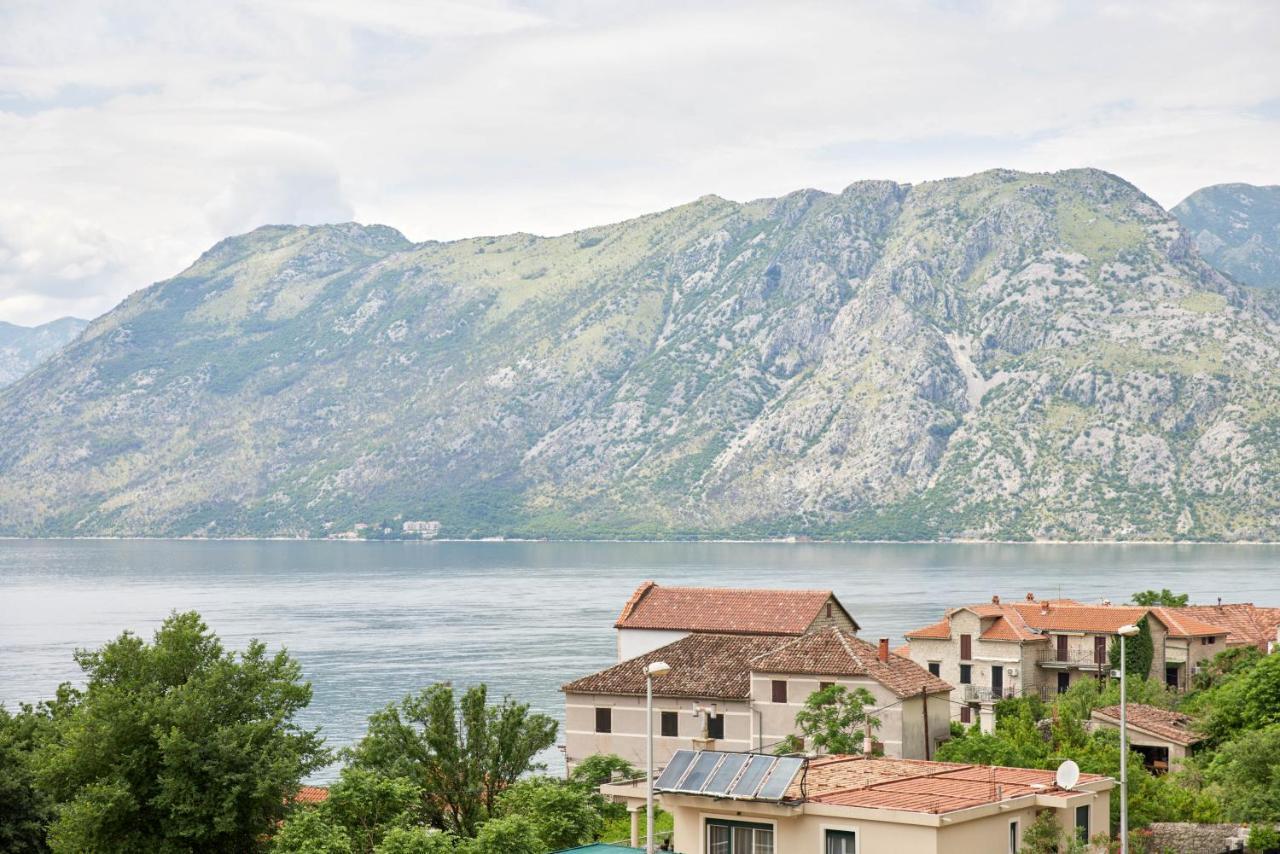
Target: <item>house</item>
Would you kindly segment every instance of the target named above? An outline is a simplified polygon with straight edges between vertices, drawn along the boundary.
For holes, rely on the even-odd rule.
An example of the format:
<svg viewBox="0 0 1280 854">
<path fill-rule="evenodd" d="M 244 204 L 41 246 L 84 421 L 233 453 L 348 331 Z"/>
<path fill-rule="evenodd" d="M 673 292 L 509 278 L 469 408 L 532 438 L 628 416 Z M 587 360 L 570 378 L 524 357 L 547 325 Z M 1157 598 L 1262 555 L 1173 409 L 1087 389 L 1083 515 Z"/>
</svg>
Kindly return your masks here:
<svg viewBox="0 0 1280 854">
<path fill-rule="evenodd" d="M 1053 810 L 1063 828 L 1076 828 L 1082 839 L 1108 834 L 1111 778 L 1085 774 L 1069 789 L 1058 788 L 1053 771 L 856 756 L 782 757 L 721 751 L 679 751 L 654 783 L 658 804 L 674 816 L 674 849 L 685 854 L 867 854 L 884 851 L 917 854 L 988 854 L 1019 851 L 1024 834 L 1041 810 Z M 633 810 L 644 808 L 645 780 L 602 785 L 601 793 Z"/>
<path fill-rule="evenodd" d="M 1271 644 L 1280 640 L 1280 607 L 1260 607 L 1250 603 L 1222 603 L 1220 599 L 1216 605 L 1194 605 L 1173 609 L 1164 609 L 1207 623 L 1223 627 L 1228 631 L 1225 647 L 1253 646 L 1265 653 Z"/>
<path fill-rule="evenodd" d="M 741 751 L 766 751 L 796 731 L 794 716 L 811 694 L 828 684 L 867 689 L 875 699 L 880 726 L 874 734 L 888 756 L 931 757 L 937 743 L 949 737 L 949 698 L 952 686 L 905 658 L 891 654 L 887 638 L 874 646 L 846 630 L 833 625 L 798 636 L 693 632 L 666 645 L 561 686 L 565 696 L 565 754 L 569 768 L 596 753 L 615 753 L 640 766 L 645 762 L 646 669 L 651 662 L 666 661 L 671 671 L 653 681 L 656 762 L 664 763 L 678 750 L 699 746 Z"/>
<path fill-rule="evenodd" d="M 1176 770 L 1203 739 L 1192 727 L 1193 719 L 1185 714 L 1144 704 L 1128 703 L 1126 710 L 1126 723 L 1130 748 L 1143 756 L 1145 766 L 1154 773 L 1163 773 L 1172 769 Z M 1118 705 L 1093 710 L 1091 717 L 1094 728 L 1120 729 L 1120 710 Z"/>
<path fill-rule="evenodd" d="M 798 635 L 827 625 L 836 626 L 856 635 L 859 625 L 829 590 L 796 590 L 717 588 L 665 586 L 646 580 L 637 588 L 624 606 L 616 623 L 618 661 L 636 657 L 696 632 L 739 635 Z"/>
<path fill-rule="evenodd" d="M 1154 648 L 1151 676 L 1164 679 L 1171 688 L 1186 689 L 1193 670 L 1225 648 L 1230 631 L 1226 626 L 1210 624 L 1186 609 L 1084 604 L 1067 599 L 1039 600 L 1029 593 L 1024 601 L 1008 603 L 996 596 L 989 602 L 950 609 L 940 622 L 906 633 L 908 657 L 955 686 L 955 717 L 964 725 L 980 719 L 986 729 L 992 725 L 992 706 L 998 699 L 1035 693 L 1044 696 L 1063 692 L 1082 678 L 1100 678 L 1109 672 L 1111 647 L 1118 642 L 1117 629 L 1147 617 Z"/>
</svg>

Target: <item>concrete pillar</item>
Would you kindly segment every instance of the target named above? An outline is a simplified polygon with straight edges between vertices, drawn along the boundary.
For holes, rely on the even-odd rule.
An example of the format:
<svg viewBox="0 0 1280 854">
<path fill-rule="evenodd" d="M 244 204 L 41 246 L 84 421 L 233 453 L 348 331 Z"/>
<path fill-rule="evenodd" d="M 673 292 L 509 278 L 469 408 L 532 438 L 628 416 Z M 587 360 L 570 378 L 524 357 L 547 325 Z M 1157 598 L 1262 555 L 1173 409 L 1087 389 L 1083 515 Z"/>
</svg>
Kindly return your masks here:
<svg viewBox="0 0 1280 854">
<path fill-rule="evenodd" d="M 629 806 L 628 810 L 630 817 L 630 847 L 635 848 L 639 848 L 640 836 L 639 820 L 640 806 Z"/>
<path fill-rule="evenodd" d="M 981 732 L 989 734 L 994 733 L 995 725 L 995 714 L 993 704 L 983 703 L 979 709 L 979 714 L 980 728 Z"/>
</svg>

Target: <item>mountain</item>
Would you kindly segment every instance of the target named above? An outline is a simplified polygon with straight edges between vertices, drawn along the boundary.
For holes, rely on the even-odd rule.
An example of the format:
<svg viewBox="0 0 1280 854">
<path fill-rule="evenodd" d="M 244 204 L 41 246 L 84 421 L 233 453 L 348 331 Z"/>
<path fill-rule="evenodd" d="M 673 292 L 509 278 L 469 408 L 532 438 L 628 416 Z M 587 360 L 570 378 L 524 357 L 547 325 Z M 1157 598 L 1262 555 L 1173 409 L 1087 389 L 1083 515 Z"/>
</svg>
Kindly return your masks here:
<svg viewBox="0 0 1280 854">
<path fill-rule="evenodd" d="M 983 538 L 1280 539 L 1280 326 L 1261 296 L 1206 265 L 1177 221 L 1131 185 L 1102 171 L 1074 170 L 1047 175 L 999 171 L 911 186 L 882 181 L 856 182 L 838 195 L 809 190 L 743 204 L 710 196 L 662 213 L 548 239 L 526 234 L 415 244 L 384 226 L 267 227 L 220 242 L 182 274 L 132 295 L 66 349 L 0 394 L 0 534 L 324 536 L 385 519 L 439 522 L 441 536 Z"/>
<path fill-rule="evenodd" d="M 0 387 L 10 384 L 72 340 L 88 325 L 88 321 L 70 317 L 65 317 L 34 327 L 24 327 L 0 321 Z"/>
<path fill-rule="evenodd" d="M 1280 291 L 1280 186 L 1256 186 L 1245 184 L 1221 184 L 1200 189 L 1176 206 L 1171 211 L 1193 237 L 1197 252 L 1217 269 L 1246 284 Z"/>
</svg>

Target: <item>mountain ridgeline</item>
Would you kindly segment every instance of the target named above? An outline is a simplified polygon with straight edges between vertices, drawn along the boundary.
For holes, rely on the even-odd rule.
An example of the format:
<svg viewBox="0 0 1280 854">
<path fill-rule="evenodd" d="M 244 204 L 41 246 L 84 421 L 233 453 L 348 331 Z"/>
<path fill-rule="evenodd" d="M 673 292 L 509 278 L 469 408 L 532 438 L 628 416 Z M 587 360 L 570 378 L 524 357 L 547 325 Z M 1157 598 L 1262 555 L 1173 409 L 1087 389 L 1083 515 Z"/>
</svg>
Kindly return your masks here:
<svg viewBox="0 0 1280 854">
<path fill-rule="evenodd" d="M 72 340 L 88 325 L 88 321 L 70 317 L 65 317 L 34 327 L 24 327 L 0 321 L 0 387 L 10 384 L 25 374 L 41 362 L 50 357 L 60 348 Z"/>
<path fill-rule="evenodd" d="M 416 245 L 383 226 L 266 227 L 219 243 L 182 274 L 133 295 L 55 357 L 0 394 L 0 533 L 41 535 L 326 536 L 380 519 L 435 520 L 442 536 L 1178 539 L 1280 540 L 1280 327 L 1269 302 L 1206 265 L 1180 223 L 1134 187 L 1103 171 L 1077 170 L 1049 175 L 999 171 L 912 186 L 862 181 L 835 195 L 810 190 L 742 205 L 711 196 L 659 214 L 552 238 L 520 234 Z"/>
<path fill-rule="evenodd" d="M 1245 284 L 1280 291 L 1280 186 L 1255 186 L 1243 184 L 1222 184 L 1200 189 L 1170 211 L 1190 233 L 1201 256 L 1216 268 Z"/>
</svg>

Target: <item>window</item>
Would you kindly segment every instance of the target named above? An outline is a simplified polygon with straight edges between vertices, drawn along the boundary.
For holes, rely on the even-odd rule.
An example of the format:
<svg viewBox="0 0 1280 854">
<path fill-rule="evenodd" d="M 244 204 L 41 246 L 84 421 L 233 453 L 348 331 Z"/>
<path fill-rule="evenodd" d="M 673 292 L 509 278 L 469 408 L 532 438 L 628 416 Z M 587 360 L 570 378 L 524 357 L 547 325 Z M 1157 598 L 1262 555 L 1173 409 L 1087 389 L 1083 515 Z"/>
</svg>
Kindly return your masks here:
<svg viewBox="0 0 1280 854">
<path fill-rule="evenodd" d="M 991 691 L 994 697 L 999 698 L 1003 697 L 1004 691 L 1004 666 L 996 665 L 991 666 Z"/>
<path fill-rule="evenodd" d="M 961 706 L 960 715 L 960 721 L 964 724 L 971 724 L 971 708 L 967 705 Z"/>
<path fill-rule="evenodd" d="M 819 682 L 819 690 L 822 691 L 835 686 L 835 682 Z"/>
<path fill-rule="evenodd" d="M 960 656 L 961 660 L 970 660 L 972 657 L 972 639 L 970 634 L 960 634 Z"/>
<path fill-rule="evenodd" d="M 612 708 L 595 708 L 595 731 L 598 733 L 612 733 Z"/>
<path fill-rule="evenodd" d="M 1009 829 L 1009 845 L 1008 850 L 1009 854 L 1018 854 L 1019 848 L 1019 822 L 1015 820 L 1010 822 Z"/>
<path fill-rule="evenodd" d="M 829 601 L 826 605 L 825 610 L 826 618 L 830 619 L 833 614 L 833 606 Z"/>
<path fill-rule="evenodd" d="M 708 721 L 708 737 L 711 739 L 724 739 L 724 714 L 709 716 Z"/>
<path fill-rule="evenodd" d="M 1082 841 L 1088 841 L 1090 825 L 1090 808 L 1088 804 L 1076 807 L 1075 814 L 1075 824 L 1077 837 Z"/>
<path fill-rule="evenodd" d="M 856 833 L 852 831 L 827 830 L 825 854 L 857 854 L 857 846 Z"/>
<path fill-rule="evenodd" d="M 1059 694 L 1064 693 L 1070 688 L 1070 674 L 1067 672 L 1059 672 L 1057 675 L 1057 691 Z"/>
<path fill-rule="evenodd" d="M 1216 637 L 1212 636 L 1202 637 L 1202 645 L 1212 645 L 1216 643 Z"/>
<path fill-rule="evenodd" d="M 706 825 L 707 833 L 707 854 L 774 854 L 774 833 L 771 826 L 719 820 L 708 820 Z"/>
<path fill-rule="evenodd" d="M 966 685 L 972 683 L 971 674 L 971 665 L 967 664 L 962 664 L 958 667 L 960 668 L 959 682 Z"/>
<path fill-rule="evenodd" d="M 1094 662 L 1097 664 L 1103 664 L 1107 662 L 1106 636 L 1095 636 L 1094 643 Z"/>
<path fill-rule="evenodd" d="M 940 662 L 928 662 L 928 669 L 931 674 L 936 677 L 940 677 Z"/>
<path fill-rule="evenodd" d="M 674 737 L 678 736 L 678 713 L 674 711 L 663 711 L 661 714 L 661 735 L 665 737 Z"/>
<path fill-rule="evenodd" d="M 772 702 L 777 703 L 787 703 L 787 680 L 772 680 Z"/>
<path fill-rule="evenodd" d="M 1060 662 L 1065 662 L 1069 660 L 1069 646 L 1068 648 L 1069 639 L 1067 635 L 1056 635 L 1056 660 Z"/>
</svg>

